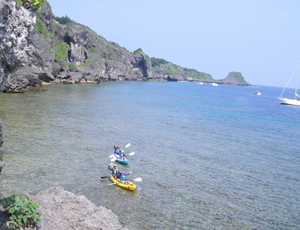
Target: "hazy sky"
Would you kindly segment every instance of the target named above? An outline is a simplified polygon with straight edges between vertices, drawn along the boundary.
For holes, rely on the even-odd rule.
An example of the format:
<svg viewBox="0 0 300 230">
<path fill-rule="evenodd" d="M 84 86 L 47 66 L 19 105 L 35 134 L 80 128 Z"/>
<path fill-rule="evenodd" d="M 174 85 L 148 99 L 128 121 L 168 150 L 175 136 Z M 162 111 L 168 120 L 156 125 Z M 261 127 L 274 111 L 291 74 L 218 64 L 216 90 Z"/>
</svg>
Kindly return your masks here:
<svg viewBox="0 0 300 230">
<path fill-rule="evenodd" d="M 151 57 L 161 58 L 187 68 L 191 68 L 211 74 L 214 79 L 223 79 L 232 71 L 241 72 L 247 82 L 252 84 L 284 87 L 287 82 L 300 58 L 300 0 L 163 0 L 72 0 L 67 1 L 61 0 L 48 0 L 55 16 L 68 16 L 73 20 L 89 27 L 109 41 L 113 41 L 132 52 L 140 48 Z M 294 86 L 296 79 L 290 82 L 289 88 Z"/>
</svg>

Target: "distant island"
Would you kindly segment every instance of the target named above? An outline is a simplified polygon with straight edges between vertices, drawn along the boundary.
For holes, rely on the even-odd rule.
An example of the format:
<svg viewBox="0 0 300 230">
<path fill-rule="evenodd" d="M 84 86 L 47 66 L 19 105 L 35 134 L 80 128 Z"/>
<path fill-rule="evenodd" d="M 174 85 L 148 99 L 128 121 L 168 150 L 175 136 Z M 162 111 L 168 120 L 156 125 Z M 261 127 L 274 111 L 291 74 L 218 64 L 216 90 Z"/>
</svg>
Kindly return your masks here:
<svg viewBox="0 0 300 230">
<path fill-rule="evenodd" d="M 229 73 L 227 77 L 221 80 L 214 80 L 210 74 L 191 69 L 185 68 L 160 58 L 150 57 L 140 48 L 132 52 L 114 42 L 110 42 L 89 28 L 72 20 L 68 16 L 60 17 L 55 17 L 48 2 L 44 2 L 41 10 L 41 14 L 36 13 L 36 23 L 27 38 L 28 43 L 34 50 L 30 56 L 27 63 L 16 72 L 9 75 L 5 84 L 4 92 L 20 92 L 28 88 L 39 88 L 46 84 L 57 83 L 74 84 L 72 83 L 89 84 L 96 84 L 107 81 L 137 80 L 144 81 L 185 81 L 222 84 L 244 86 L 251 86 L 238 71 Z"/>
</svg>

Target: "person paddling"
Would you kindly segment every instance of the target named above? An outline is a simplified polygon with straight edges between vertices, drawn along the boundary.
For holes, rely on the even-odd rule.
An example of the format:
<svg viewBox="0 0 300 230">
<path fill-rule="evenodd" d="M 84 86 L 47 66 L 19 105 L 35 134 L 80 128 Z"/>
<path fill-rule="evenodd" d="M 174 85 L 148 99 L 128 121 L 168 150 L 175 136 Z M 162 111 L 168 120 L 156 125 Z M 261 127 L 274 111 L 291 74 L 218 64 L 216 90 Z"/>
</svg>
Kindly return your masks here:
<svg viewBox="0 0 300 230">
<path fill-rule="evenodd" d="M 115 179 L 119 179 L 121 175 L 119 170 L 118 169 L 117 165 L 114 165 L 113 169 L 111 166 L 112 163 L 110 163 L 108 167 L 108 170 L 112 171 L 112 175 Z"/>
<path fill-rule="evenodd" d="M 126 185 L 131 185 L 131 183 L 130 182 L 126 180 L 126 176 L 129 175 L 131 175 L 131 170 L 130 173 L 126 174 L 123 173 L 125 172 L 121 172 L 120 181 L 121 179 L 122 183 L 124 183 Z"/>
<path fill-rule="evenodd" d="M 127 155 L 124 154 L 124 150 L 121 150 L 120 153 L 119 158 L 122 160 L 126 160 Z"/>
</svg>

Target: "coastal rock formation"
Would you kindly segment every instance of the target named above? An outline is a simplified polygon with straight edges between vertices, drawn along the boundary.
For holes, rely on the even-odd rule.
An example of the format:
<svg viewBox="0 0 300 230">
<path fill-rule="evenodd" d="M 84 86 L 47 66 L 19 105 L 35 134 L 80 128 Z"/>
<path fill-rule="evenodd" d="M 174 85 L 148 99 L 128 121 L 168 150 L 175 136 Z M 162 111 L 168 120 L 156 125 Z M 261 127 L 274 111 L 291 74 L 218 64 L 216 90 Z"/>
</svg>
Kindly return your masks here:
<svg viewBox="0 0 300 230">
<path fill-rule="evenodd" d="M 220 84 L 234 85 L 241 86 L 251 86 L 251 84 L 247 82 L 246 82 L 244 78 L 240 72 L 230 72 L 226 78 L 222 80 L 220 80 L 216 81 Z"/>
<path fill-rule="evenodd" d="M 112 211 L 100 206 L 98 208 L 84 196 L 77 196 L 70 192 L 66 191 L 61 187 L 53 187 L 40 192 L 35 196 L 28 196 L 33 200 L 37 202 L 40 206 L 41 216 L 42 222 L 39 228 L 34 227 L 34 228 L 27 227 L 22 229 L 29 230 L 37 229 L 42 230 L 56 229 L 63 230 L 75 229 L 82 230 L 128 230 L 127 228 L 123 228 L 118 220 L 118 218 Z M 5 230 L 10 230 L 6 225 L 9 214 L 0 206 L 0 229 Z M 0 199 L 7 196 L 4 194 L 0 193 Z"/>
<path fill-rule="evenodd" d="M 28 56 L 32 51 L 31 47 L 28 46 L 26 38 L 33 25 L 35 24 L 35 16 L 30 12 L 22 7 L 18 10 L 15 9 L 15 1 L 9 0 L 1 0 L 0 3 L 1 14 L 0 15 L 0 36 L 1 40 L 0 47 L 0 92 L 4 89 L 4 85 L 7 78 L 8 74 L 16 71 L 19 67 L 25 65 L 26 61 L 27 63 Z"/>
<path fill-rule="evenodd" d="M 61 187 L 55 187 L 40 192 L 35 196 L 30 196 L 31 199 L 36 201 L 40 206 L 40 210 L 42 213 L 42 217 L 41 230 L 56 229 L 64 230 L 75 229 L 80 229 L 85 230 L 92 229 L 96 230 L 100 229 L 107 230 L 115 229 L 126 230 L 126 228 L 123 228 L 119 222 L 117 216 L 112 212 L 103 207 L 97 207 L 92 203 L 84 196 L 76 196 L 72 193 L 66 191 Z"/>
<path fill-rule="evenodd" d="M 55 20 L 48 1 L 43 3 L 41 15 L 34 12 L 37 19 L 33 29 L 29 34 L 27 38 L 29 44 L 34 48 L 34 52 L 29 55 L 28 63 L 16 73 L 10 75 L 5 86 L 4 92 L 19 92 L 27 87 L 37 87 L 54 82 L 58 83 L 60 82 L 69 84 L 78 83 L 100 83 L 106 81 L 131 80 L 148 80 L 171 81 L 200 81 L 210 83 L 215 82 L 211 75 L 192 69 L 183 68 L 170 62 L 161 59 L 151 58 L 140 49 L 132 52 L 114 42 L 110 42 L 87 27 L 71 20 L 67 23 L 60 23 Z M 223 84 L 227 84 L 226 80 Z M 243 83 L 238 84 L 243 86 Z"/>
</svg>

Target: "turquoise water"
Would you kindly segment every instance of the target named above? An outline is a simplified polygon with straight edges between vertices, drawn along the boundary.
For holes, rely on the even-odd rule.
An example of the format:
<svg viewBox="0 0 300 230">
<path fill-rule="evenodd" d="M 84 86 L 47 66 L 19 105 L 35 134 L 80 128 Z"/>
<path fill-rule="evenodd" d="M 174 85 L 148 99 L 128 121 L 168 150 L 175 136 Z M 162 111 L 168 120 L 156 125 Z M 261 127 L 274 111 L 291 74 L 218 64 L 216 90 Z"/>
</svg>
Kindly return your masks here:
<svg viewBox="0 0 300 230">
<path fill-rule="evenodd" d="M 279 105 L 276 98 L 281 94 L 281 88 L 259 86 L 259 88 L 227 86 L 214 87 L 208 84 L 200 85 L 193 83 L 159 82 L 110 82 L 97 85 L 56 85 L 49 87 L 47 92 L 29 92 L 21 94 L 0 94 L 0 117 L 4 125 L 5 139 L 5 167 L 0 178 L 0 190 L 8 194 L 22 194 L 26 192 L 32 194 L 52 186 L 60 186 L 78 195 L 84 195 L 97 205 L 105 206 L 118 215 L 121 223 L 130 229 L 300 229 L 300 168 L 299 145 L 300 115 L 300 107 Z M 109 178 L 101 180 L 100 176 L 110 175 L 107 166 L 110 162 L 109 156 L 113 153 L 112 143 L 122 146 L 131 143 L 126 152 L 135 152 L 134 156 L 129 157 L 130 162 L 128 166 L 119 165 L 120 170 L 135 172 L 129 179 L 142 178 L 143 182 L 136 182 L 138 190 L 133 193 L 110 184 Z M 258 90 L 263 93 L 259 97 L 253 94 Z"/>
</svg>

